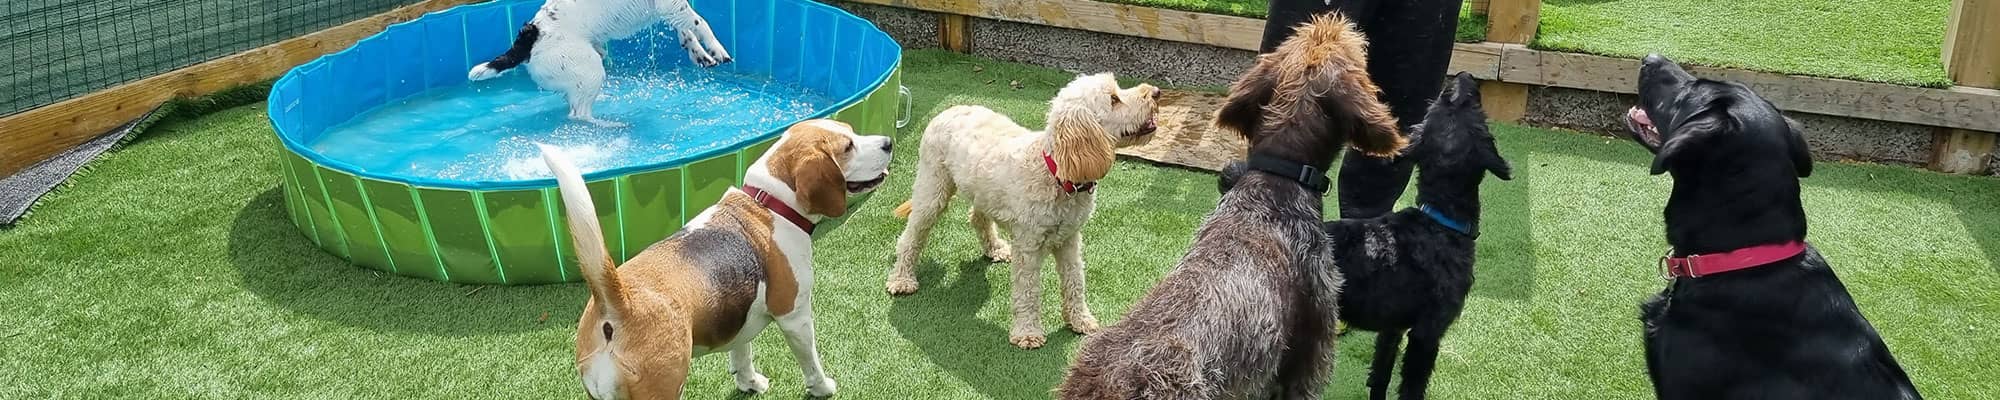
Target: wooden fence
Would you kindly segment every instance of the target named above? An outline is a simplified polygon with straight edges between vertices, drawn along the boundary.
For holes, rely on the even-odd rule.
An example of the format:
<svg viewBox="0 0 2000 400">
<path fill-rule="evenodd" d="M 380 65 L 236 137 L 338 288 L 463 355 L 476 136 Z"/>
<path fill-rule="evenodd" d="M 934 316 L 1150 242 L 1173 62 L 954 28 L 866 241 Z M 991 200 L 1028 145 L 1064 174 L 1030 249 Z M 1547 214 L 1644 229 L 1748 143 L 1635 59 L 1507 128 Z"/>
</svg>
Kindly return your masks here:
<svg viewBox="0 0 2000 400">
<path fill-rule="evenodd" d="M 1746 82 L 1786 110 L 1938 127 L 1930 168 L 1948 172 L 1977 172 L 1995 151 L 1995 132 L 2000 132 L 2000 68 L 2000 0 L 1953 0 L 1943 57 L 1949 75 L 1959 86 L 1937 89 L 1718 68 L 1693 67 L 1696 74 Z M 168 99 L 205 95 L 231 86 L 264 81 L 319 55 L 338 50 L 391 24 L 472 0 L 429 0 L 376 16 L 32 110 L 0 118 L 0 176 L 11 175 L 137 117 Z M 962 51 L 977 45 L 969 34 L 971 17 L 1085 30 L 1254 51 L 1258 48 L 1263 20 L 1168 10 L 1086 0 L 847 0 L 940 13 L 939 36 L 942 46 Z M 1539 0 L 1472 0 L 1490 19 L 1486 42 L 1456 45 L 1452 70 L 1470 71 L 1481 79 L 1486 108 L 1495 119 L 1516 120 L 1526 113 L 1528 88 L 1536 85 L 1632 94 L 1638 63 L 1629 59 L 1536 50 L 1526 47 L 1539 23 Z"/>
<path fill-rule="evenodd" d="M 1944 57 L 1948 71 L 1959 86 L 1941 89 L 1697 66 L 1690 68 L 1695 74 L 1747 83 L 1780 107 L 1791 111 L 1937 127 L 1930 169 L 1958 173 L 1981 171 L 1986 158 L 1995 153 L 1995 132 L 2000 132 L 2000 63 L 2000 0 L 1954 0 Z M 1483 11 L 1489 18 L 1486 42 L 1456 44 L 1451 71 L 1469 71 L 1482 80 L 1481 90 L 1488 113 L 1496 120 L 1514 121 L 1526 114 L 1528 91 L 1534 85 L 1630 94 L 1635 92 L 1638 60 L 1528 49 L 1539 23 L 1539 0 L 1473 0 L 1475 12 Z M 1088 0 L 842 0 L 858 3 L 898 7 L 941 14 L 939 36 L 948 48 L 962 51 L 978 44 L 969 34 L 967 18 L 991 19 L 1255 51 L 1259 46 L 1264 22 L 1258 19 L 1169 10 Z"/>
</svg>

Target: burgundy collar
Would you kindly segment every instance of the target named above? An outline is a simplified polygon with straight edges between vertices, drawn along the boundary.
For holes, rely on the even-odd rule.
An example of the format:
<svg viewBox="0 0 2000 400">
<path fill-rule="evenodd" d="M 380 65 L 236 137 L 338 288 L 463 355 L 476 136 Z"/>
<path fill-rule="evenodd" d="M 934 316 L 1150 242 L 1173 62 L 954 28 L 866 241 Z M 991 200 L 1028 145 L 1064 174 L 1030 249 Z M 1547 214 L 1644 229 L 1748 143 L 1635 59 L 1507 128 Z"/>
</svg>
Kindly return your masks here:
<svg viewBox="0 0 2000 400">
<path fill-rule="evenodd" d="M 1663 275 L 1669 279 L 1682 277 L 1695 278 L 1733 271 L 1752 268 L 1777 262 L 1799 255 L 1806 249 L 1806 244 L 1800 240 L 1780 243 L 1753 246 L 1722 253 L 1700 254 L 1683 257 L 1662 256 L 1660 265 Z"/>
<path fill-rule="evenodd" d="M 746 184 L 742 186 L 742 190 L 753 199 L 768 209 L 780 215 L 809 234 L 814 232 L 815 224 L 795 209 L 761 189 Z"/>
<path fill-rule="evenodd" d="M 1058 183 L 1066 193 L 1089 192 L 1093 190 L 1096 184 L 1095 182 L 1075 182 L 1061 179 L 1056 173 L 1058 168 L 1050 153 L 1044 152 L 1043 156 L 1047 169 L 1052 176 L 1055 177 Z"/>
</svg>

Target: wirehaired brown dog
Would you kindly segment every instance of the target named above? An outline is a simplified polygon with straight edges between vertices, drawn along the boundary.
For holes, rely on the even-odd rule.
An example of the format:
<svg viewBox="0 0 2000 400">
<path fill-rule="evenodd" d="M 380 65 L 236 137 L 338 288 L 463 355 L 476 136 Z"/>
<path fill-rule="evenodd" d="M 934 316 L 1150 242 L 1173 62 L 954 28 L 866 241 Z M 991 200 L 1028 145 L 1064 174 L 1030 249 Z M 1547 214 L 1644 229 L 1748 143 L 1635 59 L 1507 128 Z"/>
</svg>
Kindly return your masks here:
<svg viewBox="0 0 2000 400">
<path fill-rule="evenodd" d="M 1258 63 L 1235 83 L 1215 122 L 1218 128 L 1243 134 L 1250 142 L 1249 164 L 1253 172 L 1244 174 L 1197 231 L 1192 248 L 1179 264 L 1130 311 L 1126 320 L 1087 339 L 1057 392 L 1064 399 L 1118 399 L 1319 398 L 1332 362 L 1337 293 L 1341 283 L 1321 227 L 1325 173 L 1345 143 L 1369 154 L 1393 155 L 1406 144 L 1365 69 L 1365 39 L 1342 17 L 1327 14 L 1303 25 L 1276 52 L 1258 57 Z"/>
</svg>

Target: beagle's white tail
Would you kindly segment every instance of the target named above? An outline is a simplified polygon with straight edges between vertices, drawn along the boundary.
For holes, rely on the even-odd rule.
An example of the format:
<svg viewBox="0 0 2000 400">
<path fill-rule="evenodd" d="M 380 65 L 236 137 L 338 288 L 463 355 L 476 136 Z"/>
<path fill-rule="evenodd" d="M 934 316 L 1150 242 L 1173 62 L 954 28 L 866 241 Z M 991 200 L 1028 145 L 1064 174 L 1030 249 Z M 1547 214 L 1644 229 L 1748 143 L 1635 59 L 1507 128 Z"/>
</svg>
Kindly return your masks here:
<svg viewBox="0 0 2000 400">
<path fill-rule="evenodd" d="M 565 211 L 565 216 L 572 235 L 581 271 L 592 295 L 614 317 L 622 308 L 623 289 L 617 276 L 600 228 L 592 199 L 580 172 L 561 150 L 551 146 L 538 144 L 544 160 L 557 181 Z"/>
</svg>

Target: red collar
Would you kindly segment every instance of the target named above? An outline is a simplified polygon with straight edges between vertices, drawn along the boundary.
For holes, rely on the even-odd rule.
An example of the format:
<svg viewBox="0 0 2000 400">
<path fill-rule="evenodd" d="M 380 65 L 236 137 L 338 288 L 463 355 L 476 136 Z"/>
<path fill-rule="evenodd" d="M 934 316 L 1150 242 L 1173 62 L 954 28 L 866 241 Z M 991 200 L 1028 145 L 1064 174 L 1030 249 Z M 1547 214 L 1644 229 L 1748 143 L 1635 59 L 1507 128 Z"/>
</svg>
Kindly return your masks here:
<svg viewBox="0 0 2000 400">
<path fill-rule="evenodd" d="M 783 217 L 809 234 L 814 232 L 815 224 L 796 210 L 782 201 L 769 195 L 766 191 L 746 184 L 742 186 L 742 190 L 754 200 L 767 208 Z"/>
<path fill-rule="evenodd" d="M 1676 257 L 1666 256 L 1661 259 L 1662 274 L 1669 279 L 1683 277 L 1694 278 L 1756 267 L 1773 263 L 1799 255 L 1806 249 L 1806 244 L 1800 240 L 1788 242 L 1747 247 L 1723 253 L 1701 254 L 1684 257 Z"/>
<path fill-rule="evenodd" d="M 1064 180 L 1057 176 L 1056 179 L 1058 183 L 1066 193 L 1088 192 L 1094 189 L 1096 182 L 1076 182 Z M 1050 153 L 1044 152 L 1043 156 L 1047 169 L 1052 176 L 1056 176 L 1057 166 Z"/>
</svg>

